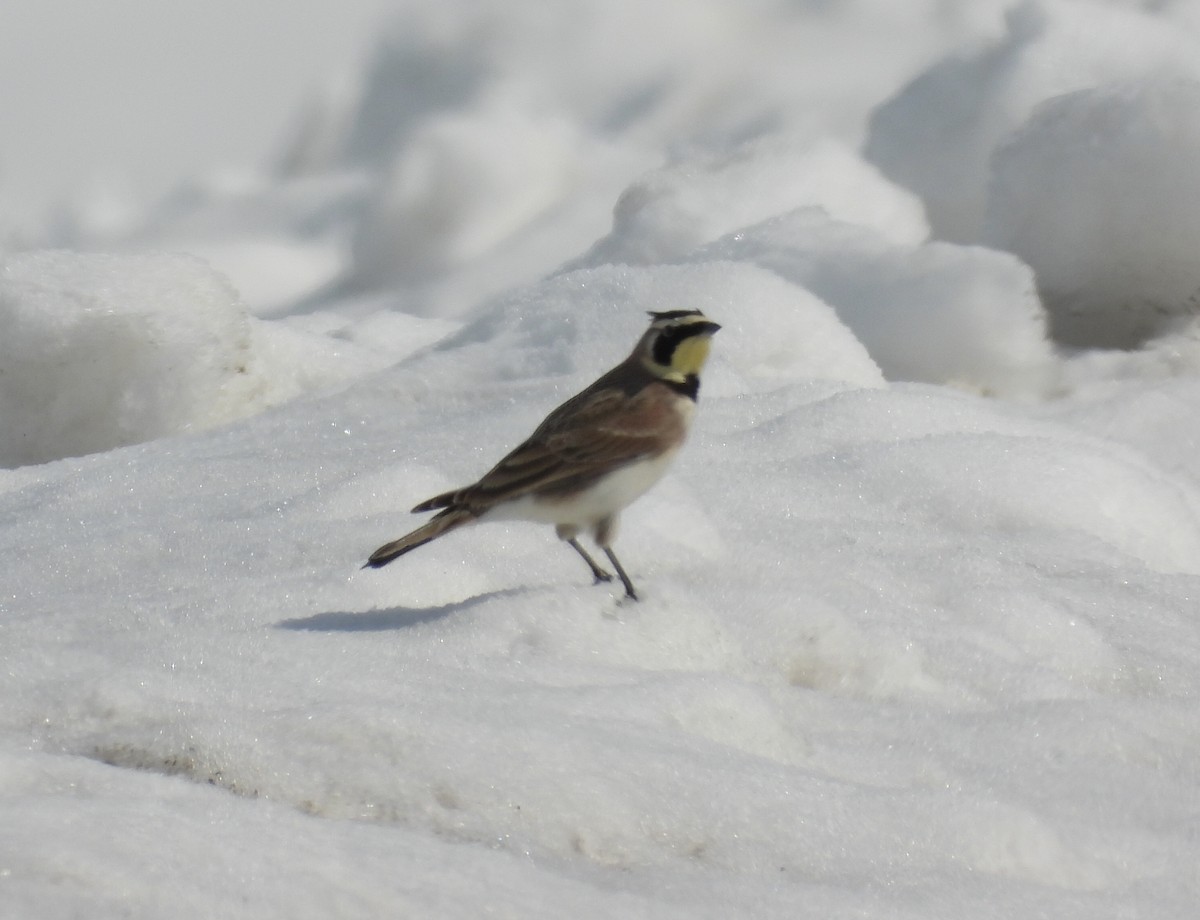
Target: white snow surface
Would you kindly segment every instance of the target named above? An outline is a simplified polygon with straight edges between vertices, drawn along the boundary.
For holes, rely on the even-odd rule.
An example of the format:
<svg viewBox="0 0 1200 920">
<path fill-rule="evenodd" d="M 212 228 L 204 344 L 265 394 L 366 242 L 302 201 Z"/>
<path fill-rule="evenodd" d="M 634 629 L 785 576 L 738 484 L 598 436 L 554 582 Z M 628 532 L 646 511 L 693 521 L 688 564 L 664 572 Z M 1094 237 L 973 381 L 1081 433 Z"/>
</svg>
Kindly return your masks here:
<svg viewBox="0 0 1200 920">
<path fill-rule="evenodd" d="M 1189 4 L 1039 0 L 1003 16 L 1001 3 L 775 2 L 413 2 L 395 14 L 354 93 L 314 101 L 274 172 L 201 177 L 119 229 L 69 209 L 38 244 L 0 251 L 0 918 L 570 917 L 731 918 L 1191 917 L 1200 898 L 1200 427 L 1200 333 L 1186 305 L 1196 249 L 1192 48 L 1200 22 Z M 457 532 L 379 570 L 360 569 L 371 549 L 417 525 L 413 504 L 481 475 L 558 404 L 628 354 L 652 311 L 698 307 L 719 323 L 691 438 L 665 479 L 625 513 L 616 547 L 643 600 L 597 584 L 547 526 L 496 522 Z"/>
</svg>

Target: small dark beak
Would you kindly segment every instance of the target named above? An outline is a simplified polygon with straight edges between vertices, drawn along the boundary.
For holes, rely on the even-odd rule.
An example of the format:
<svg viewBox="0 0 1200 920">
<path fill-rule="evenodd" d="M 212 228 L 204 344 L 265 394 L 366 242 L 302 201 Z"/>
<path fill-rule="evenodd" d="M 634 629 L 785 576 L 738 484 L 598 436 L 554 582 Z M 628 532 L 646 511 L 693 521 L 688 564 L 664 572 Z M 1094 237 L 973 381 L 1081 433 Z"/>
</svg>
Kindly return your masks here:
<svg viewBox="0 0 1200 920">
<path fill-rule="evenodd" d="M 710 335 L 723 328 L 718 324 L 711 321 L 707 321 L 702 324 L 704 332 Z"/>
</svg>

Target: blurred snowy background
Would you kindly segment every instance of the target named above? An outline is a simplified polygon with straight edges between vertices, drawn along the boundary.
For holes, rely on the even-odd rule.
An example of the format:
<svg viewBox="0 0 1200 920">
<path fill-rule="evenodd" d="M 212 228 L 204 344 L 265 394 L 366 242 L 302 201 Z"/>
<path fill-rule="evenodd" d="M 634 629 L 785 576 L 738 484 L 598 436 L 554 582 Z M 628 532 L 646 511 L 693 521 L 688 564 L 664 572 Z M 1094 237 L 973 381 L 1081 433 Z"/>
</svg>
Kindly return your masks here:
<svg viewBox="0 0 1200 920">
<path fill-rule="evenodd" d="M 765 917 L 1190 916 L 1200 895 L 1200 426 L 1200 5 L 1193 0 L 504 0 L 349 0 L 340 4 L 108 2 L 79 8 L 11 0 L 0 15 L 0 380 L 0 917 Z M 357 571 L 366 552 L 412 525 L 407 507 L 482 473 L 556 404 L 624 356 L 653 309 L 700 308 L 721 323 L 694 437 L 673 474 L 627 514 L 619 551 L 646 599 L 630 605 L 588 582 L 546 528 L 495 525 L 450 537 L 381 572 Z"/>
</svg>

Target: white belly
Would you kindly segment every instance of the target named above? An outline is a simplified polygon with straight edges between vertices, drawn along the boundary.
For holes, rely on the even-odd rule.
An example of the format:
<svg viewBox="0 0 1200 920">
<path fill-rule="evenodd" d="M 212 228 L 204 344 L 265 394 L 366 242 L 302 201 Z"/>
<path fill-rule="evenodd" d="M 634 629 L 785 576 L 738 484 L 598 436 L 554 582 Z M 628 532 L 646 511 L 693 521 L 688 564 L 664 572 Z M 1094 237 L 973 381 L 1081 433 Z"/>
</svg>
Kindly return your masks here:
<svg viewBox="0 0 1200 920">
<path fill-rule="evenodd" d="M 481 517 L 481 521 L 502 520 L 525 520 L 558 525 L 572 525 L 582 530 L 592 527 L 600 521 L 622 510 L 642 495 L 661 479 L 674 456 L 675 451 L 670 451 L 660 456 L 623 467 L 604 477 L 586 491 L 565 500 L 546 500 L 528 496 L 496 506 Z"/>
</svg>

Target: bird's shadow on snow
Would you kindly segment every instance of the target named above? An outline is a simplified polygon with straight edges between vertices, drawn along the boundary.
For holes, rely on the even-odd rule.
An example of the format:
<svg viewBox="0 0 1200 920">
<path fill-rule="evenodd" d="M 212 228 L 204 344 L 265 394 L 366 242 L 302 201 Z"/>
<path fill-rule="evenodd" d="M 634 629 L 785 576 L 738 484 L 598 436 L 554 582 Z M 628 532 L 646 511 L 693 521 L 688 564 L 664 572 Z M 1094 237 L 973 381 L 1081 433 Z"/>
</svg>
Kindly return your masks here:
<svg viewBox="0 0 1200 920">
<path fill-rule="evenodd" d="M 433 607 L 411 608 L 400 607 L 361 612 L 335 611 L 320 613 L 306 617 L 286 619 L 275 624 L 277 628 L 299 631 L 338 632 L 364 632 L 398 630 L 441 620 L 454 614 L 461 613 L 492 599 L 521 593 L 519 589 L 505 589 L 480 594 L 463 600 Z"/>
</svg>

